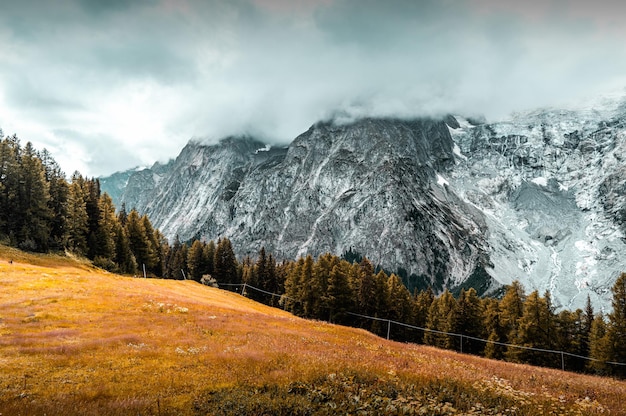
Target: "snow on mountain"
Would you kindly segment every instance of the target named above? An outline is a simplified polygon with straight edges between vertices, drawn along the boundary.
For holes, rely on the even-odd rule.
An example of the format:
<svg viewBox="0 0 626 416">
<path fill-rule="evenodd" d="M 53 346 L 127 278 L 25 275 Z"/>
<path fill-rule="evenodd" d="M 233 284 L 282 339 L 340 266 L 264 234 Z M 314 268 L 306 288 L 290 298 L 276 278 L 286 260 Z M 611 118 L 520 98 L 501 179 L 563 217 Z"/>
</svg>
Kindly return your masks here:
<svg viewBox="0 0 626 416">
<path fill-rule="evenodd" d="M 122 195 L 116 200 L 147 214 L 168 237 L 217 239 L 220 235 L 231 238 L 240 255 L 255 254 L 263 245 L 281 258 L 293 258 L 310 253 L 357 251 L 391 271 L 400 270 L 408 286 L 446 288 L 474 286 L 484 293 L 517 279 L 529 290 L 550 291 L 557 307 L 582 308 L 588 294 L 596 306 L 609 307 L 611 286 L 621 271 L 626 271 L 626 166 L 626 106 L 618 100 L 601 100 L 573 110 L 540 110 L 518 114 L 496 123 L 449 116 L 442 120 L 416 120 L 364 119 L 349 123 L 319 122 L 285 148 L 274 148 L 249 137 L 225 139 L 212 147 L 191 141 L 174 161 L 132 174 Z M 108 191 L 105 177 L 102 188 Z"/>
</svg>

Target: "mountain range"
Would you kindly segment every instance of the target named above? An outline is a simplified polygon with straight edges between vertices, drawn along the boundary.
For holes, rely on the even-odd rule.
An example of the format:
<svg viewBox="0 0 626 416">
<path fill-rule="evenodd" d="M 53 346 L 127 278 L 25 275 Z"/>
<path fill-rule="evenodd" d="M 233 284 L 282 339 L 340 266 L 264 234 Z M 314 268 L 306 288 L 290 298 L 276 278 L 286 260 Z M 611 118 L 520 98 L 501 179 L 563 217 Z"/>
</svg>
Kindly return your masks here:
<svg viewBox="0 0 626 416">
<path fill-rule="evenodd" d="M 582 308 L 588 295 L 596 306 L 610 307 L 610 288 L 621 271 L 626 271 L 626 168 L 622 163 L 626 155 L 626 106 L 618 100 L 606 100 L 573 110 L 544 109 L 513 115 L 506 120 L 495 122 L 457 116 L 418 119 L 366 118 L 347 121 L 332 120 L 316 123 L 286 146 L 271 146 L 250 136 L 228 137 L 213 145 L 192 139 L 174 160 L 144 169 L 118 173 L 100 179 L 102 190 L 109 193 L 118 207 L 122 204 L 146 214 L 168 239 L 177 236 L 182 240 L 230 238 L 239 256 L 256 256 L 262 245 L 280 259 L 327 252 L 367 256 L 374 263 L 401 276 L 409 289 L 431 287 L 437 291 L 474 286 L 480 293 L 495 293 L 504 285 L 518 279 L 529 290 L 550 291 L 556 308 Z"/>
</svg>

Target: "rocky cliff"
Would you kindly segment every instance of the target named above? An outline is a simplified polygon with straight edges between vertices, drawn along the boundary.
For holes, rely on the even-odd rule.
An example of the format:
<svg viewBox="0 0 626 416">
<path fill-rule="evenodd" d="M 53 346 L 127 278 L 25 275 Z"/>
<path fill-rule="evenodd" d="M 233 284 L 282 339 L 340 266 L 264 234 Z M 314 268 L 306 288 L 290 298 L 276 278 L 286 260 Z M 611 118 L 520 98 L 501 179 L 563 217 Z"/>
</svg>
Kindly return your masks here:
<svg viewBox="0 0 626 416">
<path fill-rule="evenodd" d="M 255 255 L 262 245 L 281 258 L 293 258 L 306 254 L 358 252 L 391 271 L 400 271 L 410 287 L 458 288 L 472 285 L 484 293 L 519 278 L 528 290 L 550 290 L 558 307 L 582 307 L 588 293 L 597 305 L 608 306 L 612 282 L 626 267 L 626 249 L 622 229 L 626 223 L 626 170 L 621 162 L 626 158 L 625 128 L 626 112 L 618 105 L 575 111 L 541 111 L 516 115 L 507 121 L 487 124 L 450 116 L 440 120 L 364 119 L 344 124 L 329 122 L 317 123 L 286 147 L 270 148 L 250 137 L 228 138 L 213 146 L 191 141 L 174 161 L 132 174 L 118 201 L 149 215 L 167 237 L 216 239 L 228 235 L 241 255 Z"/>
</svg>

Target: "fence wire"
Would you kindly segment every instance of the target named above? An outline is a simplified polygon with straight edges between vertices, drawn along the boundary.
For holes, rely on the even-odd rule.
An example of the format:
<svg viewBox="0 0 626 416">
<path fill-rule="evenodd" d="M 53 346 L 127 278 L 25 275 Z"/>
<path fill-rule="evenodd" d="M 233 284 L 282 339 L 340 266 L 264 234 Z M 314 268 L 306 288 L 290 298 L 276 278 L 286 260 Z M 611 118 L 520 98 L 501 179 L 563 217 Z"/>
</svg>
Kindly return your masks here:
<svg viewBox="0 0 626 416">
<path fill-rule="evenodd" d="M 344 312 L 349 315 L 382 322 L 387 322 L 387 339 L 390 339 L 391 326 L 392 324 L 412 329 L 460 338 L 461 354 L 463 351 L 463 339 L 472 340 L 507 347 L 546 353 L 557 354 L 561 355 L 561 364 L 562 370 L 565 370 L 565 364 L 564 357 L 566 356 L 594 362 L 622 366 L 626 366 L 626 363 L 606 361 L 580 355 L 564 351 L 532 347 L 512 344 L 475 337 L 463 334 L 449 332 L 437 330 L 416 326 L 385 318 L 374 317 L 351 312 Z M 238 287 L 242 287 L 241 294 L 245 294 L 247 288 L 269 295 L 294 301 L 296 300 L 287 296 L 269 292 L 246 283 L 240 284 L 232 284 L 218 283 L 218 286 Z"/>
</svg>

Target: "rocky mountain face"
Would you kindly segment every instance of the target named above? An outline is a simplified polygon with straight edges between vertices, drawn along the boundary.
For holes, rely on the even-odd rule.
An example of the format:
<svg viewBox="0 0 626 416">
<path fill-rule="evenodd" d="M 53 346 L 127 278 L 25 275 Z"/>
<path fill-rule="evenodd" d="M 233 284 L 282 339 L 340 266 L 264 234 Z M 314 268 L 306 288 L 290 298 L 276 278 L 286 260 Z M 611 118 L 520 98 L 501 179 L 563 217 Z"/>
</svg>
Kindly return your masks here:
<svg viewBox="0 0 626 416">
<path fill-rule="evenodd" d="M 488 124 L 449 116 L 441 120 L 364 119 L 346 124 L 327 122 L 316 124 L 284 148 L 270 148 L 250 137 L 228 138 L 213 146 L 191 141 L 171 163 L 132 173 L 116 203 L 147 213 L 167 237 L 181 239 L 229 237 L 241 255 L 255 255 L 262 245 L 281 258 L 294 258 L 307 254 L 358 252 L 390 271 L 399 271 L 409 287 L 458 288 L 472 286 L 485 293 L 518 279 L 530 290 L 550 291 L 557 307 L 583 307 L 588 293 L 597 306 L 609 306 L 610 288 L 621 271 L 626 271 L 626 247 L 623 230 L 626 226 L 626 170 L 622 162 L 626 156 L 626 110 L 616 105 L 607 110 L 545 111 L 516 115 L 507 121 Z M 108 192 L 109 178 L 102 178 L 102 189 Z"/>
</svg>

